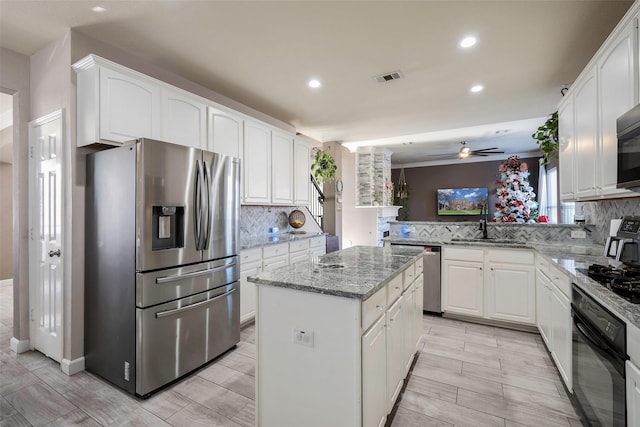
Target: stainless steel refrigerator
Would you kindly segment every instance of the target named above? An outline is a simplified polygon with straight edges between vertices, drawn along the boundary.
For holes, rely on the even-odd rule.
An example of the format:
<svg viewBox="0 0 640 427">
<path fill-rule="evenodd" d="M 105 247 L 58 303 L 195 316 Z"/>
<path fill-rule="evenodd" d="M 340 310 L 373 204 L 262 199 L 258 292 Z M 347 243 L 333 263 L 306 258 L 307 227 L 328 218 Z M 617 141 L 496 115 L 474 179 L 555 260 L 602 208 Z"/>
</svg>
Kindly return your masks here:
<svg viewBox="0 0 640 427">
<path fill-rule="evenodd" d="M 131 144 L 87 155 L 85 269 L 85 368 L 131 393 L 144 396 L 212 360 L 239 342 L 239 256 L 240 162 L 237 158 L 154 140 L 140 139 Z"/>
</svg>

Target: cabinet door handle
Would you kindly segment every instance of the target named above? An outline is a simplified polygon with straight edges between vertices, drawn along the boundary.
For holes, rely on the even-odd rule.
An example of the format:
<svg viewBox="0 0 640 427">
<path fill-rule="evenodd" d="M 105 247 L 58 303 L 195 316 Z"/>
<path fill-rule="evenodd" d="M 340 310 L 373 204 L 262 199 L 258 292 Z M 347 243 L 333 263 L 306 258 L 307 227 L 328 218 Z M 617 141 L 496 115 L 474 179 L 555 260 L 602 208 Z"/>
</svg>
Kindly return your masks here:
<svg viewBox="0 0 640 427">
<path fill-rule="evenodd" d="M 384 310 L 384 306 L 380 305 L 376 305 L 376 309 L 381 310 L 379 311 L 383 311 Z"/>
<path fill-rule="evenodd" d="M 479 270 L 483 270 L 483 268 L 481 267 L 479 267 Z"/>
</svg>

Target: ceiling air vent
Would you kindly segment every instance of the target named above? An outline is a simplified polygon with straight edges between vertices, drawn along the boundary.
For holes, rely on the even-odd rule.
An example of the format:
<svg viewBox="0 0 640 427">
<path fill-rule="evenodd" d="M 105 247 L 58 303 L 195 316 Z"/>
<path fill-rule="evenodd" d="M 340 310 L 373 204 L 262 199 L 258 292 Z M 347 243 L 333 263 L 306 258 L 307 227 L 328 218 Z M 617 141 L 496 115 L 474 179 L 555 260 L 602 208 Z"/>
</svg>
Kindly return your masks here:
<svg viewBox="0 0 640 427">
<path fill-rule="evenodd" d="M 398 79 L 403 78 L 403 74 L 399 71 L 395 71 L 395 72 L 388 73 L 374 77 L 377 82 L 382 83 L 383 83 Z"/>
</svg>

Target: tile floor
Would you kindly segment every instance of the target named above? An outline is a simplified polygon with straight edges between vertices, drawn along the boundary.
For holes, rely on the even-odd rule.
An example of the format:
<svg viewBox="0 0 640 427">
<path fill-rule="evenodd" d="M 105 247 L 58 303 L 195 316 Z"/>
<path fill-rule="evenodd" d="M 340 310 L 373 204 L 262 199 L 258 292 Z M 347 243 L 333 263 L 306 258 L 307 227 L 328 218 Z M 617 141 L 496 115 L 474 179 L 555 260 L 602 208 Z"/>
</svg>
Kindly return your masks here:
<svg viewBox="0 0 640 427">
<path fill-rule="evenodd" d="M 422 348 L 392 422 L 391 427 L 462 426 L 499 426 L 504 427 L 527 426 L 581 426 L 580 422 L 567 397 L 557 373 L 538 335 L 429 316 L 425 316 Z M 12 335 L 12 286 L 0 286 L 0 426 L 71 426 L 254 426 L 255 326 L 244 328 L 237 348 L 195 374 L 146 400 L 133 398 L 85 371 L 70 377 L 60 372 L 59 365 L 35 351 L 16 355 L 9 350 L 9 341 Z"/>
</svg>

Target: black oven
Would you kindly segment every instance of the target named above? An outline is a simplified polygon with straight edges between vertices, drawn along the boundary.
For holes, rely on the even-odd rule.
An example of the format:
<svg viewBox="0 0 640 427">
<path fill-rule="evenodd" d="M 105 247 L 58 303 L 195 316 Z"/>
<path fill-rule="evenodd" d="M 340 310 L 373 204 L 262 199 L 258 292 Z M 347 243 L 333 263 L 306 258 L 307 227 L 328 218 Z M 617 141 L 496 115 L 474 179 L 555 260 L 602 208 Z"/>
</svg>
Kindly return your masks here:
<svg viewBox="0 0 640 427">
<path fill-rule="evenodd" d="M 640 103 L 617 119 L 618 158 L 617 165 L 617 188 L 628 188 L 640 191 L 640 159 Z"/>
<path fill-rule="evenodd" d="M 626 403 L 625 362 L 628 358 L 626 352 L 626 324 L 603 307 L 578 287 L 573 284 L 572 299 L 573 333 L 572 354 L 574 397 L 581 411 L 585 425 L 595 427 L 624 427 L 626 423 Z"/>
</svg>

